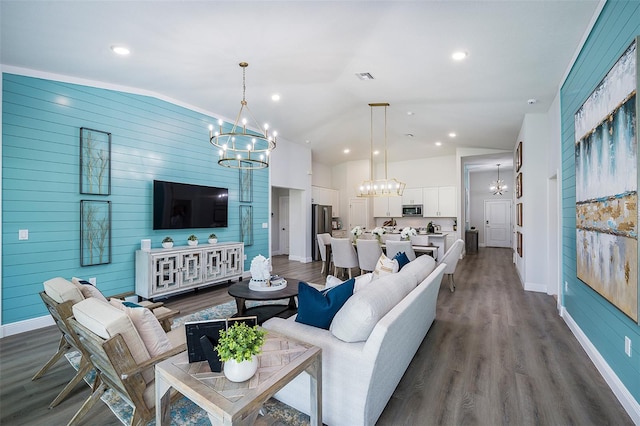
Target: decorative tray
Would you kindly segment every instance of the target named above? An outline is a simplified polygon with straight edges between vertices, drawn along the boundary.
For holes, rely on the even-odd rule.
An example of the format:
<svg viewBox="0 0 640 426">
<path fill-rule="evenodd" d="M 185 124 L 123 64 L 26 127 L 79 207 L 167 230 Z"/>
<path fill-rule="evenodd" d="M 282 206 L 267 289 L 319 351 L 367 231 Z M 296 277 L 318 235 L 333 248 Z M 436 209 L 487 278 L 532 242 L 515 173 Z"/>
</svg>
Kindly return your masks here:
<svg viewBox="0 0 640 426">
<path fill-rule="evenodd" d="M 283 278 L 277 276 L 273 276 L 270 281 L 270 285 L 267 284 L 267 281 L 254 281 L 252 278 L 249 283 L 249 289 L 256 291 L 275 291 L 284 289 L 287 285 L 287 281 Z"/>
</svg>

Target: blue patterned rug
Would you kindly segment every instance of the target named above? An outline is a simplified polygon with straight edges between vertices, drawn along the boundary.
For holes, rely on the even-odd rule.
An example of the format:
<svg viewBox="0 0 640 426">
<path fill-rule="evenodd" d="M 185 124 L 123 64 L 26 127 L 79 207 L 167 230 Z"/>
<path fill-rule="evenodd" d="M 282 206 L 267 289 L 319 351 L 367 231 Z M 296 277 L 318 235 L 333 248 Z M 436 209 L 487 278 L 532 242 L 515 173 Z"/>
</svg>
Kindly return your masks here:
<svg viewBox="0 0 640 426">
<path fill-rule="evenodd" d="M 171 404 L 171 426 L 207 426 L 211 425 L 206 412 L 186 398 L 184 397 Z M 308 416 L 272 398 L 263 405 L 264 414 L 273 420 L 269 425 L 308 425 L 310 421 Z M 227 318 L 236 313 L 235 301 L 225 303 L 192 314 L 177 318 L 173 323 L 171 328 L 175 328 L 189 321 L 195 321 L 222 318 Z M 133 413 L 133 408 L 114 391 L 110 389 L 103 394 L 101 399 L 124 425 L 130 425 Z M 66 356 L 72 366 L 77 370 L 79 365 L 80 357 L 79 352 L 68 352 Z M 96 374 L 92 371 L 83 379 L 89 384 L 93 383 Z M 258 303 L 247 301 L 247 307 L 254 306 Z M 155 426 L 155 420 L 151 420 L 147 426 Z M 283 303 L 281 301 L 262 302 L 265 303 Z"/>
</svg>

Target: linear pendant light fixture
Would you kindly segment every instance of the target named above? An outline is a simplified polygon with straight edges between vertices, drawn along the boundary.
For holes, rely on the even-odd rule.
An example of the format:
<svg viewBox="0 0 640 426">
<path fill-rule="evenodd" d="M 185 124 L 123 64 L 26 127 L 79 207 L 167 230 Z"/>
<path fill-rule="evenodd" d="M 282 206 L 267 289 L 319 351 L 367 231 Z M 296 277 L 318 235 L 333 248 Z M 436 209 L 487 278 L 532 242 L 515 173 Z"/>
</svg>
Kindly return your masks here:
<svg viewBox="0 0 640 426">
<path fill-rule="evenodd" d="M 379 197 L 402 196 L 406 184 L 394 178 L 388 178 L 387 142 L 387 109 L 390 103 L 370 103 L 371 118 L 370 141 L 371 146 L 370 153 L 370 179 L 363 182 L 358 189 L 358 197 Z M 373 120 L 374 108 L 384 107 L 384 179 L 374 179 L 374 160 L 373 137 Z"/>
<path fill-rule="evenodd" d="M 268 167 L 271 152 L 276 148 L 276 142 L 277 132 L 268 133 L 269 126 L 265 124 L 262 128 L 258 123 L 249 109 L 245 96 L 246 92 L 246 74 L 247 62 L 242 62 L 238 65 L 243 69 L 243 96 L 239 113 L 231 129 L 225 133 L 223 129 L 223 120 L 218 120 L 218 129 L 215 133 L 213 126 L 209 126 L 209 133 L 210 143 L 218 149 L 219 157 L 218 164 L 229 168 L 242 169 L 260 169 Z M 247 118 L 242 115 L 244 111 L 253 120 L 252 126 L 257 129 L 263 129 L 257 131 L 247 130 Z"/>
</svg>

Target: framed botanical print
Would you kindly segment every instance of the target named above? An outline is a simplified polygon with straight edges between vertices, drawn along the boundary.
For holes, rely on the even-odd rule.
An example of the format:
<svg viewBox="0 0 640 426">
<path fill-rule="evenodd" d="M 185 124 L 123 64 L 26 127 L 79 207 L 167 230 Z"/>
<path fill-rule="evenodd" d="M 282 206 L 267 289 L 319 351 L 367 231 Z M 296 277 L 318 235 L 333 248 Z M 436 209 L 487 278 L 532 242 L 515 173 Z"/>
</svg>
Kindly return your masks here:
<svg viewBox="0 0 640 426">
<path fill-rule="evenodd" d="M 80 254 L 81 266 L 87 266 L 105 264 L 111 263 L 111 205 L 110 201 L 81 200 L 80 205 Z"/>
<path fill-rule="evenodd" d="M 80 130 L 80 193 L 94 195 L 110 195 L 111 187 L 111 133 L 83 127 Z"/>
</svg>

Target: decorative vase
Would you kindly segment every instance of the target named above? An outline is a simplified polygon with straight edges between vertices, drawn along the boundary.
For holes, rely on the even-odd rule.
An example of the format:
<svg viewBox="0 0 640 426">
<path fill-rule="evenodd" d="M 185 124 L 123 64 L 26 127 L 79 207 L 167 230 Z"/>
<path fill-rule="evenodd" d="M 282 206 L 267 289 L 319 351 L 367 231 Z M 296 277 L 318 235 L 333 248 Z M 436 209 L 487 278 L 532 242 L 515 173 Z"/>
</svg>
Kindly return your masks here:
<svg viewBox="0 0 640 426">
<path fill-rule="evenodd" d="M 162 242 L 162 247 L 165 248 L 172 248 L 174 243 L 172 242 Z"/>
<path fill-rule="evenodd" d="M 208 241 L 209 244 L 216 244 L 218 240 L 216 239 L 218 238 L 209 238 Z"/>
<path fill-rule="evenodd" d="M 224 362 L 224 373 L 228 380 L 235 382 L 242 382 L 247 380 L 251 378 L 256 372 L 259 365 L 257 356 L 252 355 L 252 360 L 248 361 L 243 361 L 239 363 L 232 359 Z"/>
<path fill-rule="evenodd" d="M 198 240 L 188 240 L 188 245 L 191 246 L 197 246 L 198 244 Z"/>
</svg>

